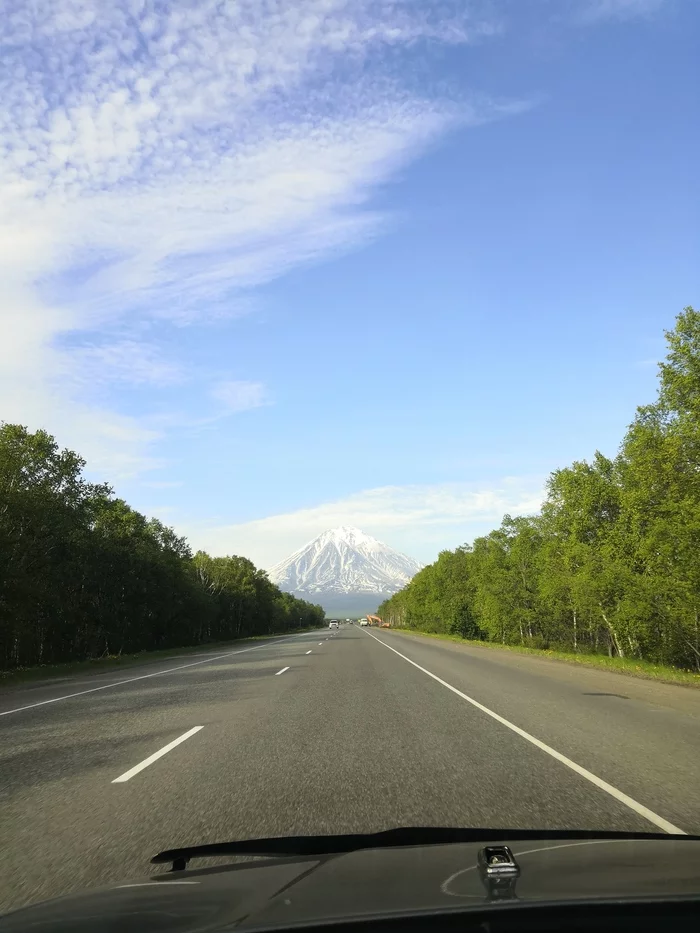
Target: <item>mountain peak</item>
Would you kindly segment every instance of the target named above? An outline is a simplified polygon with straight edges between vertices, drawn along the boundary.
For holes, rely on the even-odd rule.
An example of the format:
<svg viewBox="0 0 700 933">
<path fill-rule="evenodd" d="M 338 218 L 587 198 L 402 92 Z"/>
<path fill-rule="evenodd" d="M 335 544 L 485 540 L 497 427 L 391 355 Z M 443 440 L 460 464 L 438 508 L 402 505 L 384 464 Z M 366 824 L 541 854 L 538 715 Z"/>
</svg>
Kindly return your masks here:
<svg viewBox="0 0 700 933">
<path fill-rule="evenodd" d="M 359 544 L 375 543 L 381 547 L 386 547 L 374 538 L 356 527 L 348 525 L 342 525 L 327 531 L 318 536 L 315 540 L 325 542 L 329 541 L 346 543 L 352 546 Z"/>
<path fill-rule="evenodd" d="M 353 526 L 343 525 L 324 532 L 269 570 L 269 578 L 282 589 L 308 598 L 314 597 L 323 603 L 325 597 L 347 594 L 356 596 L 364 594 L 383 598 L 402 588 L 421 567 L 419 563 Z"/>
<path fill-rule="evenodd" d="M 337 538 L 348 539 L 357 536 L 363 536 L 364 533 L 359 529 L 353 526 L 346 525 L 342 525 L 335 528 L 330 529 L 318 536 L 320 538 Z"/>
</svg>

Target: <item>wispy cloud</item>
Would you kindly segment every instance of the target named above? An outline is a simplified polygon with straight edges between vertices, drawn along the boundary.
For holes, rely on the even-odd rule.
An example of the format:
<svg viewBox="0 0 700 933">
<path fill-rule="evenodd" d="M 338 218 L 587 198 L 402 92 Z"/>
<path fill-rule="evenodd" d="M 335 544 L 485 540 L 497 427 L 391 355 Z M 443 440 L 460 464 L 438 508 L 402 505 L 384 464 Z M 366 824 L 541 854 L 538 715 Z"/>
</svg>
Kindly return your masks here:
<svg viewBox="0 0 700 933">
<path fill-rule="evenodd" d="M 404 89 L 396 62 L 434 43 L 463 44 L 493 34 L 494 24 L 474 12 L 474 4 L 435 7 L 394 0 L 251 0 L 223 4 L 215 0 L 169 4 L 147 0 L 37 0 L 28 7 L 20 0 L 7 0 L 0 26 L 4 62 L 0 79 L 0 249 L 2 354 L 11 368 L 0 402 L 12 395 L 13 418 L 67 429 L 66 441 L 85 445 L 78 426 L 93 408 L 74 389 L 99 367 L 100 380 L 161 385 L 178 380 L 181 367 L 107 335 L 138 320 L 155 318 L 186 324 L 225 314 L 242 303 L 241 292 L 299 265 L 347 248 L 380 230 L 384 219 L 368 208 L 371 192 L 407 160 L 458 121 L 477 122 L 506 111 L 487 102 L 456 107 L 428 92 L 418 96 Z M 129 460 L 137 461 L 141 447 L 155 436 L 139 423 L 94 405 L 94 419 L 112 428 L 98 434 L 107 446 L 112 433 L 130 446 Z M 88 348 L 57 339 L 83 332 L 102 335 Z M 391 72 L 381 64 L 387 48 L 393 51 Z M 65 416 L 55 420 L 59 399 Z"/>
<path fill-rule="evenodd" d="M 575 18 L 581 23 L 594 24 L 607 20 L 627 20 L 639 17 L 645 17 L 657 12 L 669 0 L 573 0 Z"/>
<path fill-rule="evenodd" d="M 227 412 L 240 412 L 260 407 L 270 403 L 263 383 L 237 380 L 223 381 L 212 389 L 211 393 L 213 398 L 222 403 Z"/>
<path fill-rule="evenodd" d="M 520 515 L 537 512 L 543 500 L 545 478 L 537 477 L 507 477 L 491 483 L 462 483 L 381 487 L 362 491 L 342 499 L 241 524 L 181 525 L 194 545 L 215 554 L 244 553 L 262 566 L 269 567 L 323 531 L 339 525 L 355 525 L 420 560 L 432 560 L 442 548 L 455 547 L 499 524 L 504 514 Z"/>
<path fill-rule="evenodd" d="M 102 382 L 123 382 L 133 386 L 148 385 L 162 387 L 180 383 L 187 378 L 182 367 L 164 358 L 162 352 L 156 345 L 131 338 L 116 340 L 110 343 L 87 343 L 76 346 L 68 353 L 64 355 L 64 362 L 69 363 L 75 378 L 93 386 Z M 65 377 L 71 376 L 68 371 Z"/>
<path fill-rule="evenodd" d="M 92 465 L 130 471 L 157 463 L 147 450 L 167 428 L 154 429 L 146 401 L 142 418 L 121 413 L 103 390 L 108 385 L 165 389 L 189 378 L 185 365 L 165 357 L 133 334 L 137 323 L 190 325 L 246 310 L 248 290 L 302 263 L 317 261 L 378 235 L 388 220 L 372 208 L 372 194 L 401 167 L 452 128 L 517 113 L 524 104 L 470 97 L 464 89 L 452 100 L 430 88 L 424 68 L 419 94 L 408 79 L 412 66 L 438 45 L 463 45 L 494 37 L 503 26 L 498 3 L 417 3 L 410 0 L 185 0 L 173 5 L 160 0 L 32 0 L 6 0 L 0 22 L 0 281 L 0 403 L 3 417 L 49 428 L 87 455 Z M 571 0 L 589 21 L 651 12 L 662 0 Z M 217 405 L 210 386 L 199 386 L 204 404 Z"/>
</svg>

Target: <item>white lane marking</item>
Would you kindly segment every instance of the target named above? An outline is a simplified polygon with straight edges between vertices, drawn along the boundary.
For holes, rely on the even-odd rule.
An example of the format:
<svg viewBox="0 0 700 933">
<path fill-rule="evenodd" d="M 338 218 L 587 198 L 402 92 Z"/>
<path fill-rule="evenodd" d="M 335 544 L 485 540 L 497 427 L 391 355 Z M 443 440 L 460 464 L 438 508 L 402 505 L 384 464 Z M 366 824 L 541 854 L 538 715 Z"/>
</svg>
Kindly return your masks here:
<svg viewBox="0 0 700 933">
<path fill-rule="evenodd" d="M 27 705 L 22 707 L 0 712 L 0 716 L 4 716 L 68 699 L 142 680 L 166 674 L 240 654 L 281 643 L 288 638 L 301 637 L 295 634 L 284 638 L 258 645 L 193 662 L 168 669 L 108 684 L 78 692 Z"/>
<path fill-rule="evenodd" d="M 312 650 L 310 650 L 306 652 L 306 655 L 308 655 L 312 653 Z"/>
<path fill-rule="evenodd" d="M 280 670 L 281 671 L 276 672 L 275 676 L 278 676 L 290 669 L 289 666 L 287 666 Z"/>
<path fill-rule="evenodd" d="M 198 881 L 160 881 L 158 882 L 150 882 L 126 884 L 118 886 L 118 889 L 131 888 L 150 886 L 173 885 L 197 885 L 201 883 Z"/>
<path fill-rule="evenodd" d="M 538 739 L 453 686 L 370 633 L 365 633 L 379 643 L 449 690 L 569 768 L 667 833 L 672 834 L 687 835 L 684 831 L 608 783 Z"/>
<path fill-rule="evenodd" d="M 321 642 L 317 644 L 319 644 L 319 646 L 321 646 L 323 645 L 323 642 Z"/>
<path fill-rule="evenodd" d="M 122 783 L 127 781 L 163 756 L 183 742 L 201 730 L 204 726 L 196 726 L 191 729 L 138 764 L 115 779 L 110 783 Z"/>
</svg>

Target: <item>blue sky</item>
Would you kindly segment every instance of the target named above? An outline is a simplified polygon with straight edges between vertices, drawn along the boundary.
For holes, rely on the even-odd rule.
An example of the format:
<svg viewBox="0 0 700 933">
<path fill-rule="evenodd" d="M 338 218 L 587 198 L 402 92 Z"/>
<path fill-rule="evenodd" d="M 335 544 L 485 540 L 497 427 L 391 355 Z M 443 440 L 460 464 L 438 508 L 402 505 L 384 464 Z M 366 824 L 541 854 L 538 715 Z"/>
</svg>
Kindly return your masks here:
<svg viewBox="0 0 700 933">
<path fill-rule="evenodd" d="M 213 553 L 243 553 L 267 567 L 327 527 L 351 523 L 424 561 L 497 525 L 503 514 L 535 511 L 548 472 L 599 450 L 613 454 L 637 405 L 652 399 L 664 332 L 684 305 L 698 302 L 699 5 L 692 0 L 443 0 L 327 0 L 153 3 L 40 0 L 29 10 L 11 0 L 0 23 L 3 69 L 0 79 L 0 418 L 52 431 L 60 443 L 84 453 L 91 475 L 108 480 L 134 507 L 158 516 Z"/>
</svg>

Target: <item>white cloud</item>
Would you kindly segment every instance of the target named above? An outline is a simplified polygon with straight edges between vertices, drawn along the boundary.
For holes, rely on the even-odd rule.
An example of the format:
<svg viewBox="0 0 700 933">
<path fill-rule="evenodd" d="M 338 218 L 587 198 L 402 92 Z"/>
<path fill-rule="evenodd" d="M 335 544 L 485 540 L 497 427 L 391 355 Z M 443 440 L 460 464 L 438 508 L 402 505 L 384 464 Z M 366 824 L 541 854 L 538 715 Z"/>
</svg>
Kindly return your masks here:
<svg viewBox="0 0 700 933">
<path fill-rule="evenodd" d="M 477 122 L 505 111 L 489 103 L 457 109 L 440 99 L 410 93 L 381 66 L 381 50 L 415 55 L 419 42 L 459 44 L 491 34 L 494 28 L 463 5 L 456 14 L 397 0 L 259 0 L 182 2 L 171 7 L 145 0 L 98 3 L 93 0 L 6 0 L 0 26 L 4 63 L 0 77 L 0 221 L 0 352 L 8 367 L 0 387 L 3 416 L 61 433 L 63 442 L 98 453 L 101 460 L 123 459 L 134 467 L 158 435 L 143 421 L 118 415 L 84 391 L 99 369 L 99 382 L 164 386 L 182 378 L 181 367 L 113 335 L 135 321 L 157 318 L 179 323 L 200 321 L 241 306 L 240 291 L 272 279 L 294 265 L 322 258 L 376 233 L 385 221 L 367 208 L 370 194 L 405 162 L 458 121 Z M 91 333 L 92 345 L 62 338 Z"/>
<path fill-rule="evenodd" d="M 594 24 L 607 20 L 627 20 L 635 18 L 648 16 L 656 12 L 668 0 L 573 0 L 576 7 L 576 17 L 580 23 Z"/>
<path fill-rule="evenodd" d="M 441 549 L 453 548 L 498 525 L 504 514 L 519 515 L 537 512 L 543 500 L 545 481 L 543 477 L 507 477 L 492 483 L 463 483 L 383 487 L 362 491 L 340 500 L 244 523 L 224 525 L 179 525 L 195 548 L 202 548 L 215 555 L 238 553 L 247 556 L 260 566 L 270 567 L 323 531 L 339 525 L 354 525 L 396 548 L 426 562 L 435 558 Z"/>
<path fill-rule="evenodd" d="M 213 389 L 211 393 L 213 398 L 222 403 L 227 412 L 242 412 L 269 404 L 264 384 L 257 382 L 231 380 L 222 382 Z"/>
<path fill-rule="evenodd" d="M 109 343 L 87 343 L 75 347 L 68 353 L 64 354 L 64 364 L 71 367 L 66 372 L 66 379 L 72 375 L 83 384 L 88 383 L 95 385 L 103 381 L 112 382 L 120 381 L 133 386 L 145 385 L 164 386 L 178 384 L 187 378 L 181 367 L 163 357 L 162 353 L 157 346 L 130 337 Z"/>
</svg>

